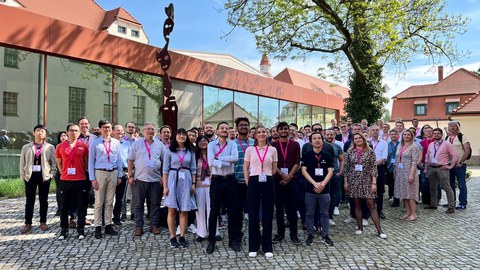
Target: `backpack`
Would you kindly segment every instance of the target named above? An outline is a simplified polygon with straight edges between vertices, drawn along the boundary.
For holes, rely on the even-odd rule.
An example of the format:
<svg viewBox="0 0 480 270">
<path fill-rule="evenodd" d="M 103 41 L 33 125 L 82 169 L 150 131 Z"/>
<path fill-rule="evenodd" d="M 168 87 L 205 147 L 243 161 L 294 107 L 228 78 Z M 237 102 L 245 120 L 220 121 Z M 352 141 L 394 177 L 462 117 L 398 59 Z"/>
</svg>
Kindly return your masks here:
<svg viewBox="0 0 480 270">
<path fill-rule="evenodd" d="M 465 151 L 464 145 L 463 142 L 463 135 L 460 131 L 458 134 L 458 138 L 462 146 L 463 151 Z M 470 145 L 469 144 L 469 149 L 470 151 L 468 156 L 466 160 L 470 160 L 471 158 L 472 150 Z M 446 136 L 446 141 L 449 137 L 450 136 Z"/>
</svg>

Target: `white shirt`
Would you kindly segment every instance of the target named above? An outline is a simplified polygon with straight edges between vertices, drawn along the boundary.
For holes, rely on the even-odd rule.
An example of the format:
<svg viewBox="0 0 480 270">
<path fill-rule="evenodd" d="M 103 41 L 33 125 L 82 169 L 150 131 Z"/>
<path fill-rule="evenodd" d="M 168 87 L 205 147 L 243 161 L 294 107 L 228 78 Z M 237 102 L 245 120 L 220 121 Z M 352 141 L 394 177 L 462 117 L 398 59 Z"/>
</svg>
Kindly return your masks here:
<svg viewBox="0 0 480 270">
<path fill-rule="evenodd" d="M 376 161 L 383 159 L 387 160 L 388 154 L 388 143 L 384 140 L 379 138 L 379 140 L 378 141 L 374 141 L 371 137 L 369 140 L 372 144 L 373 149 L 376 157 Z"/>
</svg>

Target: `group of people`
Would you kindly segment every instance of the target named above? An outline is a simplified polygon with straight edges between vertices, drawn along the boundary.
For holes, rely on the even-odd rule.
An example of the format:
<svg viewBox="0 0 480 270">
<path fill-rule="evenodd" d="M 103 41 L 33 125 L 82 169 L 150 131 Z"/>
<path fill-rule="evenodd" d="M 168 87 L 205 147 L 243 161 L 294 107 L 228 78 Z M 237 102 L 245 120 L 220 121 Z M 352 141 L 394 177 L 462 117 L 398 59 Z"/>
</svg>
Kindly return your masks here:
<svg viewBox="0 0 480 270">
<path fill-rule="evenodd" d="M 329 226 L 335 226 L 334 216 L 339 215 L 339 203 L 346 199 L 350 205 L 350 216 L 345 222 L 357 221 L 356 234 L 361 235 L 371 216 L 379 238 L 384 239 L 388 236 L 381 228 L 380 219 L 384 219 L 383 202 L 386 184 L 393 206 L 398 206 L 401 200 L 406 210 L 400 218 L 407 221 L 417 221 L 416 205 L 420 200 L 420 193 L 426 209 L 436 209 L 439 199 L 439 185 L 447 192 L 447 213 L 453 213 L 457 209 L 466 209 L 467 201 L 465 180 L 466 164 L 471 151 L 467 137 L 459 132 L 459 122 L 449 122 L 447 139 L 442 129 L 426 126 L 418 129 L 418 121 L 406 130 L 402 121 L 396 121 L 394 130 L 386 123 L 376 123 L 369 126 L 365 119 L 359 124 L 353 124 L 350 118 L 336 126 L 335 121 L 327 131 L 319 124 L 307 125 L 299 131 L 297 125 L 280 122 L 270 129 L 263 126 L 251 127 L 248 117 L 237 117 L 234 128 L 221 121 L 216 128 L 208 122 L 201 128 L 172 130 L 168 125 L 156 128 L 155 123 L 145 123 L 141 138 L 134 137 L 135 126 L 131 121 L 125 124 L 126 133 L 121 125 L 114 125 L 105 119 L 99 121 L 100 135 L 89 133 L 90 123 L 84 116 L 77 123 L 69 124 L 65 132 L 60 133 L 57 148 L 46 142 L 47 127 L 40 125 L 34 127 L 34 141 L 23 146 L 20 163 L 20 177 L 25 181 L 26 195 L 25 226 L 21 233 L 28 233 L 31 229 L 36 189 L 39 189 L 40 211 L 40 228 L 46 231 L 47 199 L 50 180 L 57 175 L 57 193 L 61 224 L 59 239 L 66 239 L 69 233 L 69 217 L 76 215 L 78 239 L 84 239 L 89 194 L 93 188 L 95 238 L 118 234 L 113 224 L 121 225 L 121 219 L 126 216 L 126 191 L 131 190 L 131 216 L 136 225 L 134 235 L 141 236 L 144 232 L 144 213 L 146 201 L 150 221 L 149 233 L 160 234 L 161 207 L 167 207 L 166 221 L 169 232 L 169 242 L 172 248 L 186 248 L 189 244 L 185 236 L 188 225 L 196 219 L 196 241 L 208 240 L 206 252 L 210 254 L 215 251 L 215 243 L 222 240 L 219 234 L 220 216 L 224 210 L 228 215 L 228 246 L 237 252 L 241 250 L 244 214 L 248 214 L 248 256 L 255 257 L 260 250 L 269 258 L 273 257 L 273 244 L 284 241 L 287 226 L 292 244 L 301 245 L 298 235 L 298 212 L 302 224 L 307 231 L 306 244 L 313 245 L 315 231 L 320 231 L 322 243 L 332 247 L 333 243 L 329 236 Z M 455 178 L 460 190 L 459 205 L 455 206 Z M 277 226 L 276 234 L 272 235 L 274 212 Z"/>
</svg>

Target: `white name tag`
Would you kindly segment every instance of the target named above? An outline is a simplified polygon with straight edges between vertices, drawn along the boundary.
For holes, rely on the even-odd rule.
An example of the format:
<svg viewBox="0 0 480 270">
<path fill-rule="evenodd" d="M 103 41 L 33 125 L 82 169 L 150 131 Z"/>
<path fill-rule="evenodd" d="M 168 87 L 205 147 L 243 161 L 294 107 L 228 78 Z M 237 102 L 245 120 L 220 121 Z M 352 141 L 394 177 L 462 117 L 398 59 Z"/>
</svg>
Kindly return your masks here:
<svg viewBox="0 0 480 270">
<path fill-rule="evenodd" d="M 398 163 L 397 165 L 399 169 L 403 169 L 403 163 Z"/>
<path fill-rule="evenodd" d="M 76 168 L 67 168 L 67 175 L 75 175 L 76 173 Z"/>
<path fill-rule="evenodd" d="M 179 171 L 178 174 L 178 179 L 181 180 L 185 180 L 186 178 L 186 173 L 182 171 Z"/>
<path fill-rule="evenodd" d="M 431 163 L 437 163 L 437 160 L 434 156 L 431 160 Z"/>
<path fill-rule="evenodd" d="M 321 168 L 315 168 L 315 176 L 323 176 L 323 169 Z"/>
<path fill-rule="evenodd" d="M 210 185 L 211 182 L 210 177 L 206 177 L 202 182 L 203 185 Z"/>
<path fill-rule="evenodd" d="M 40 172 L 41 170 L 41 165 L 33 165 L 32 170 L 32 172 Z"/>
<path fill-rule="evenodd" d="M 146 163 L 147 166 L 150 167 L 154 167 L 154 160 L 147 160 Z"/>
<path fill-rule="evenodd" d="M 421 172 L 418 168 L 417 170 L 417 175 L 420 175 L 421 173 Z"/>
<path fill-rule="evenodd" d="M 213 165 L 214 167 L 221 168 L 222 166 L 222 162 L 219 160 L 214 160 Z"/>
<path fill-rule="evenodd" d="M 281 172 L 286 174 L 290 173 L 288 171 L 288 168 L 281 168 Z"/>
<path fill-rule="evenodd" d="M 393 157 L 391 160 L 391 164 L 395 164 L 395 159 Z"/>
<path fill-rule="evenodd" d="M 260 175 L 259 176 L 259 182 L 266 182 L 267 180 L 267 179 L 266 175 L 262 174 Z"/>
<path fill-rule="evenodd" d="M 355 167 L 355 171 L 363 171 L 363 165 L 359 164 L 356 164 Z"/>
</svg>

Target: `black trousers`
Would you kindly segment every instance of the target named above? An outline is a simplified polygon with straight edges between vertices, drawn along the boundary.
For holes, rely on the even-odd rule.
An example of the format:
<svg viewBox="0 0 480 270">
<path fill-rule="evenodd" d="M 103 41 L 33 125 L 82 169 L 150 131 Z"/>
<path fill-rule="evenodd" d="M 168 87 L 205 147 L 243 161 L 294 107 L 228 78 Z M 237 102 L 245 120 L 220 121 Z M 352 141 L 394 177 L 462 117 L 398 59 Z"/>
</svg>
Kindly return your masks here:
<svg viewBox="0 0 480 270">
<path fill-rule="evenodd" d="M 228 227 L 229 241 L 239 243 L 241 236 L 240 222 L 238 220 L 237 204 L 238 198 L 238 185 L 233 174 L 231 175 L 223 176 L 213 175 L 211 180 L 210 193 L 210 200 L 211 206 L 209 220 L 209 242 L 215 242 L 216 231 L 217 227 L 217 222 L 222 205 L 227 207 L 228 219 Z"/>
<path fill-rule="evenodd" d="M 123 206 L 125 194 L 126 194 L 127 180 L 125 176 L 124 175 L 121 179 L 121 183 L 120 184 L 116 186 L 115 197 L 115 201 L 113 211 L 113 220 L 118 221 L 120 221 L 122 206 Z"/>
<path fill-rule="evenodd" d="M 240 239 L 237 239 L 238 242 L 241 242 L 241 238 L 243 237 L 243 233 L 242 231 L 243 227 L 243 223 L 244 213 L 248 212 L 247 199 L 247 187 L 245 182 L 241 183 L 237 183 L 238 189 L 237 209 L 237 213 L 238 215 L 236 219 L 239 223 L 238 226 L 239 231 L 240 229 Z"/>
<path fill-rule="evenodd" d="M 379 165 L 381 166 L 377 166 L 378 173 L 377 182 L 376 181 L 377 187 L 377 197 L 376 201 L 377 205 L 377 212 L 382 212 L 383 210 L 383 204 L 385 189 L 385 180 L 386 174 L 385 165 Z"/>
<path fill-rule="evenodd" d="M 267 182 L 259 182 L 259 176 L 250 176 L 249 183 L 247 190 L 247 195 L 249 219 L 249 252 L 258 252 L 260 247 L 261 242 L 263 252 L 273 252 L 272 239 L 272 226 L 273 212 L 275 197 L 275 186 L 273 178 L 271 176 L 267 176 Z M 262 221 L 263 231 L 261 236 L 259 227 L 260 223 L 259 217 L 260 208 L 262 209 Z"/>
<path fill-rule="evenodd" d="M 39 191 L 40 215 L 40 223 L 46 222 L 46 220 L 48 209 L 48 195 L 50 183 L 50 180 L 46 181 L 43 181 L 42 172 L 33 172 L 31 177 L 28 181 L 24 181 L 25 185 L 26 200 L 25 211 L 25 224 L 32 224 L 32 221 L 36 195 L 37 186 Z"/>
<path fill-rule="evenodd" d="M 134 184 L 135 188 L 131 190 L 135 193 L 135 211 L 134 215 L 136 224 L 136 227 L 143 228 L 144 224 L 144 211 L 145 199 L 149 205 L 150 203 L 150 222 L 151 226 L 155 226 L 158 224 L 160 216 L 160 204 L 163 192 L 163 186 L 158 182 L 148 182 L 142 181 L 137 179 Z"/>
<path fill-rule="evenodd" d="M 297 191 L 296 189 L 297 185 L 296 183 L 297 179 L 294 179 L 286 185 L 282 185 L 279 181 L 275 181 L 275 202 L 276 214 L 277 230 L 277 234 L 281 236 L 285 236 L 285 228 L 284 213 L 286 212 L 289 225 L 290 237 L 297 236 L 297 220 L 298 220 L 296 212 L 297 210 Z"/>
<path fill-rule="evenodd" d="M 59 191 L 60 189 L 60 202 L 61 206 L 60 211 L 60 225 L 63 230 L 68 230 L 69 226 L 69 213 L 72 205 L 76 205 L 78 215 L 77 228 L 77 232 L 83 232 L 85 225 L 85 218 L 87 213 L 89 190 L 91 184 L 89 180 L 68 181 L 64 180 L 60 180 Z"/>
</svg>

